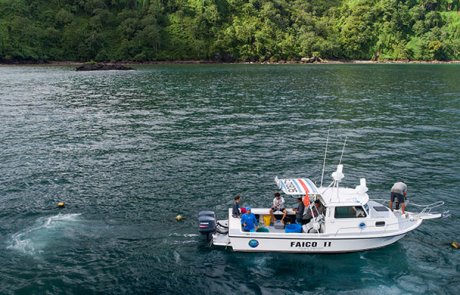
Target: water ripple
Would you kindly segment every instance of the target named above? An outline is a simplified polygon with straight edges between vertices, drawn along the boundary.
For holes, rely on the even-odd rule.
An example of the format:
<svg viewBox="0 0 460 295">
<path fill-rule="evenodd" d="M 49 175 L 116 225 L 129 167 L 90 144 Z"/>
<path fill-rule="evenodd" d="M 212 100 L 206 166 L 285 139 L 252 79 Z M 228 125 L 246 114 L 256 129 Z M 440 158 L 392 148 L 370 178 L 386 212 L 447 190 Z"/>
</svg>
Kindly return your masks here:
<svg viewBox="0 0 460 295">
<path fill-rule="evenodd" d="M 458 147 L 460 143 L 460 68 L 456 65 L 347 65 L 207 66 L 150 66 L 127 72 L 76 72 L 66 67 L 0 67 L 0 115 L 1 119 L 0 152 L 0 236 L 4 251 L 0 251 L 0 294 L 64 293 L 69 294 L 104 293 L 118 294 L 135 293 L 171 294 L 180 293 L 214 294 L 218 293 L 267 294 L 358 294 L 457 293 L 460 259 L 449 245 L 458 230 L 460 176 Z M 451 218 L 425 222 L 420 228 L 394 245 L 373 251 L 340 255 L 245 254 L 210 248 L 197 233 L 196 213 L 204 208 L 214 210 L 220 218 L 225 215 L 234 195 L 241 194 L 245 205 L 267 206 L 275 189 L 274 176 L 306 176 L 320 182 L 326 133 L 330 126 L 331 132 L 325 182 L 330 181 L 330 174 L 339 160 L 345 137 L 347 141 L 343 162 L 345 166 L 345 185 L 355 186 L 360 177 L 366 177 L 372 197 L 388 199 L 388 189 L 397 178 L 404 177 L 409 186 L 409 198 L 416 203 L 428 203 L 443 199 L 452 214 Z M 58 211 L 55 204 L 63 200 L 67 207 Z M 184 222 L 175 222 L 177 213 L 185 216 Z"/>
</svg>

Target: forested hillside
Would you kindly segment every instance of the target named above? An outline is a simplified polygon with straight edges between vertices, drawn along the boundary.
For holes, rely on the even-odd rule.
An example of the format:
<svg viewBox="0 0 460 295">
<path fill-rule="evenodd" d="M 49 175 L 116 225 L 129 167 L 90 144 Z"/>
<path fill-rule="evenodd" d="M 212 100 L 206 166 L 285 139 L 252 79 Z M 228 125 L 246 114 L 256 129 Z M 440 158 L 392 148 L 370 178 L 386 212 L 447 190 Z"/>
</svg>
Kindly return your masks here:
<svg viewBox="0 0 460 295">
<path fill-rule="evenodd" d="M 0 61 L 140 61 L 175 60 L 259 61 L 298 60 L 302 57 L 315 56 L 328 59 L 429 60 L 443 60 L 460 59 L 460 0 L 136 0 L 0 0 Z"/>
</svg>

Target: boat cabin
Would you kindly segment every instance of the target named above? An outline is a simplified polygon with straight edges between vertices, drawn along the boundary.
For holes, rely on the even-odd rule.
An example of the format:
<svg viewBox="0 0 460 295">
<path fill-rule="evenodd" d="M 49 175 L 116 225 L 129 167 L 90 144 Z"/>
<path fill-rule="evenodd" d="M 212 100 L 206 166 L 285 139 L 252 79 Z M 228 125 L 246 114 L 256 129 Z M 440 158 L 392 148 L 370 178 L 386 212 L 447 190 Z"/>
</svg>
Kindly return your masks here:
<svg viewBox="0 0 460 295">
<path fill-rule="evenodd" d="M 296 198 L 302 197 L 302 201 L 307 205 L 303 216 L 302 229 L 297 233 L 324 234 L 341 234 L 372 233 L 398 229 L 398 222 L 396 216 L 386 207 L 373 201 L 369 201 L 365 179 L 360 179 L 360 184 L 354 188 L 344 188 L 334 185 L 318 188 L 309 178 L 283 179 L 275 178 L 275 182 L 285 195 Z M 253 208 L 252 211 L 256 216 L 259 221 L 259 227 L 265 227 L 264 232 L 275 233 L 289 233 L 286 229 L 270 222 L 270 208 Z M 296 219 L 296 212 L 291 208 L 287 208 L 287 215 L 285 219 L 285 224 L 294 224 Z M 274 212 L 275 218 L 279 221 L 282 217 L 282 212 Z M 240 224 L 236 225 L 240 232 L 243 232 Z M 239 218 L 229 223 L 239 222 Z"/>
</svg>

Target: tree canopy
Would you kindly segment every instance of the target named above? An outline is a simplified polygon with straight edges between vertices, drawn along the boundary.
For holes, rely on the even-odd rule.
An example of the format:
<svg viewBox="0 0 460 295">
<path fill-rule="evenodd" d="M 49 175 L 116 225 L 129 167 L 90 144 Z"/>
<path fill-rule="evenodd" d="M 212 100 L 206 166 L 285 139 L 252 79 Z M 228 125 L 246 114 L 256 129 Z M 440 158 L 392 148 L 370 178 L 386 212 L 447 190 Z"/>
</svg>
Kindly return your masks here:
<svg viewBox="0 0 460 295">
<path fill-rule="evenodd" d="M 0 61 L 147 61 L 170 60 L 263 61 L 298 60 L 302 57 L 315 56 L 330 59 L 421 60 L 447 60 L 460 59 L 460 0 L 134 0 L 0 0 Z"/>
</svg>

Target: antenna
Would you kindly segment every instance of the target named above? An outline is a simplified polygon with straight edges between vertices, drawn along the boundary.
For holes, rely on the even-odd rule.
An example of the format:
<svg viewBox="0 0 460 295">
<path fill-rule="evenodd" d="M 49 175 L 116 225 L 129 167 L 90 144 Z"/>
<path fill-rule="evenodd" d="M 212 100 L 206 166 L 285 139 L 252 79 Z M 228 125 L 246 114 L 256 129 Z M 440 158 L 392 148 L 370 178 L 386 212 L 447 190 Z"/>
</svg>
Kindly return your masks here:
<svg viewBox="0 0 460 295">
<path fill-rule="evenodd" d="M 347 138 L 346 136 L 344 143 L 341 156 L 340 158 L 339 165 L 341 164 L 342 158 L 344 153 L 345 145 L 346 147 Z"/>
<path fill-rule="evenodd" d="M 322 187 L 323 180 L 325 168 L 326 157 L 327 155 L 328 142 L 330 130 L 330 126 L 329 126 L 327 138 L 325 152 L 323 164 L 323 166 L 321 178 L 321 182 L 320 187 Z"/>
</svg>

